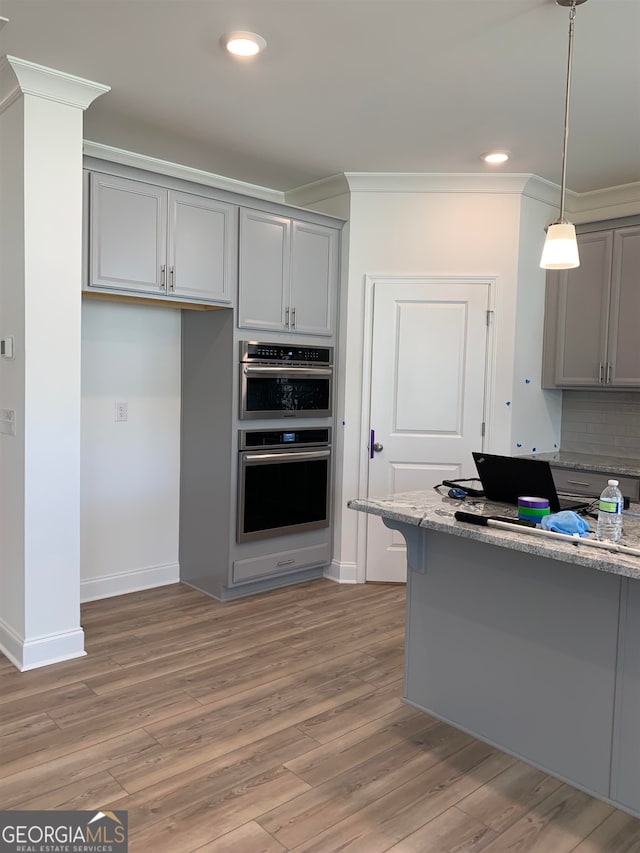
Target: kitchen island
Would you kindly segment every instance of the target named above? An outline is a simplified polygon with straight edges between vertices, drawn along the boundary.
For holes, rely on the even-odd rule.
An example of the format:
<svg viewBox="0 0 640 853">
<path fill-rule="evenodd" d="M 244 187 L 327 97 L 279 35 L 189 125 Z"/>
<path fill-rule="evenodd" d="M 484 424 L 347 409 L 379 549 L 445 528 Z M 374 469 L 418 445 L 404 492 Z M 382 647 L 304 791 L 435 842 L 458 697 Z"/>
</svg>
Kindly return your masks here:
<svg viewBox="0 0 640 853">
<path fill-rule="evenodd" d="M 453 514 L 460 509 L 486 515 L 515 515 L 515 509 L 483 502 L 472 504 L 443 498 L 432 492 L 412 492 L 380 500 L 352 500 L 350 508 L 379 515 L 388 527 L 399 530 L 407 542 L 408 574 L 404 698 L 410 704 L 635 815 L 640 817 L 640 557 L 555 539 L 517 531 L 477 526 L 456 521 Z M 640 507 L 635 504 L 624 518 L 623 544 L 640 549 Z"/>
</svg>

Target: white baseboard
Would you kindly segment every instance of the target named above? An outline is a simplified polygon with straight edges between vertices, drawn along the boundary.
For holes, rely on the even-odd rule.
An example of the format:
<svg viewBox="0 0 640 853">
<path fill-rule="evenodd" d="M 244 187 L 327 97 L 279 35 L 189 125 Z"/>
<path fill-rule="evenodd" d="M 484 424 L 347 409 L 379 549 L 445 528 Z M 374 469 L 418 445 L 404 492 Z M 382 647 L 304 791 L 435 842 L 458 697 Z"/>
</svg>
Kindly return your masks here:
<svg viewBox="0 0 640 853">
<path fill-rule="evenodd" d="M 353 584 L 358 583 L 357 576 L 357 568 L 355 563 L 340 562 L 335 560 L 325 568 L 323 573 L 325 577 L 335 582 Z"/>
<path fill-rule="evenodd" d="M 20 637 L 13 629 L 0 619 L 0 650 L 21 672 L 86 655 L 84 644 L 84 633 L 82 628 L 34 638 L 28 640 Z"/>
<path fill-rule="evenodd" d="M 164 565 L 150 567 L 123 573 L 82 580 L 80 586 L 80 602 L 86 602 L 120 595 L 179 582 L 179 563 L 173 563 Z"/>
</svg>

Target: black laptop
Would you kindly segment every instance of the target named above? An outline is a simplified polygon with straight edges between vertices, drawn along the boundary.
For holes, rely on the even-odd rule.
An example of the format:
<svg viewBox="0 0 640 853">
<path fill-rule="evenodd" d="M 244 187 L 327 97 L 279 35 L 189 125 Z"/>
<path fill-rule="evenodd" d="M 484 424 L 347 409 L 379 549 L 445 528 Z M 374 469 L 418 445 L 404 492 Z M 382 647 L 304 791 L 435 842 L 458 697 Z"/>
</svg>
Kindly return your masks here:
<svg viewBox="0 0 640 853">
<path fill-rule="evenodd" d="M 557 512 L 563 510 L 572 510 L 577 511 L 588 507 L 592 501 L 586 498 L 558 497 L 550 465 L 547 461 L 517 457 L 503 456 L 480 452 L 471 453 L 487 500 L 517 505 L 519 496 L 528 496 L 548 498 L 551 512 Z"/>
</svg>

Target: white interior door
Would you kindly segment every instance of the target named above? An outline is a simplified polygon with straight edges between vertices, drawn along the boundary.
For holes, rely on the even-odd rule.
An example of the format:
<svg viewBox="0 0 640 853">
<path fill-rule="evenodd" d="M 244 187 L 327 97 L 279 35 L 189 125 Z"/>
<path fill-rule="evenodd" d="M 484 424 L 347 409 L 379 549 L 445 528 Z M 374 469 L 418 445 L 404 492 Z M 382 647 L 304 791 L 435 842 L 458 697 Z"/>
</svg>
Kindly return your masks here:
<svg viewBox="0 0 640 853">
<path fill-rule="evenodd" d="M 460 280 L 401 280 L 383 279 L 374 281 L 370 408 L 370 428 L 377 450 L 370 448 L 368 497 L 383 497 L 393 493 L 429 489 L 444 479 L 453 479 L 476 474 L 471 452 L 482 449 L 489 297 L 489 283 Z M 368 581 L 406 581 L 406 555 L 403 537 L 385 527 L 379 517 L 367 515 L 366 577 Z"/>
</svg>

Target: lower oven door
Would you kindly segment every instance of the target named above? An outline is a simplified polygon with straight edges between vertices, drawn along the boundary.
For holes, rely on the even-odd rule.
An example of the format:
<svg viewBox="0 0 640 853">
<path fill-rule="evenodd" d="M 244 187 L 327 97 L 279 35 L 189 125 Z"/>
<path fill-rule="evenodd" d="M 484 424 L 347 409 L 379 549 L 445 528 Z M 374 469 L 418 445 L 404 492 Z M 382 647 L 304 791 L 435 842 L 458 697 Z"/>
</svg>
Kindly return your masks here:
<svg viewBox="0 0 640 853">
<path fill-rule="evenodd" d="M 331 447 L 312 449 L 296 449 L 260 451 L 245 451 L 240 453 L 239 476 L 237 542 L 243 542 L 322 528 L 329 525 L 330 502 Z"/>
</svg>

